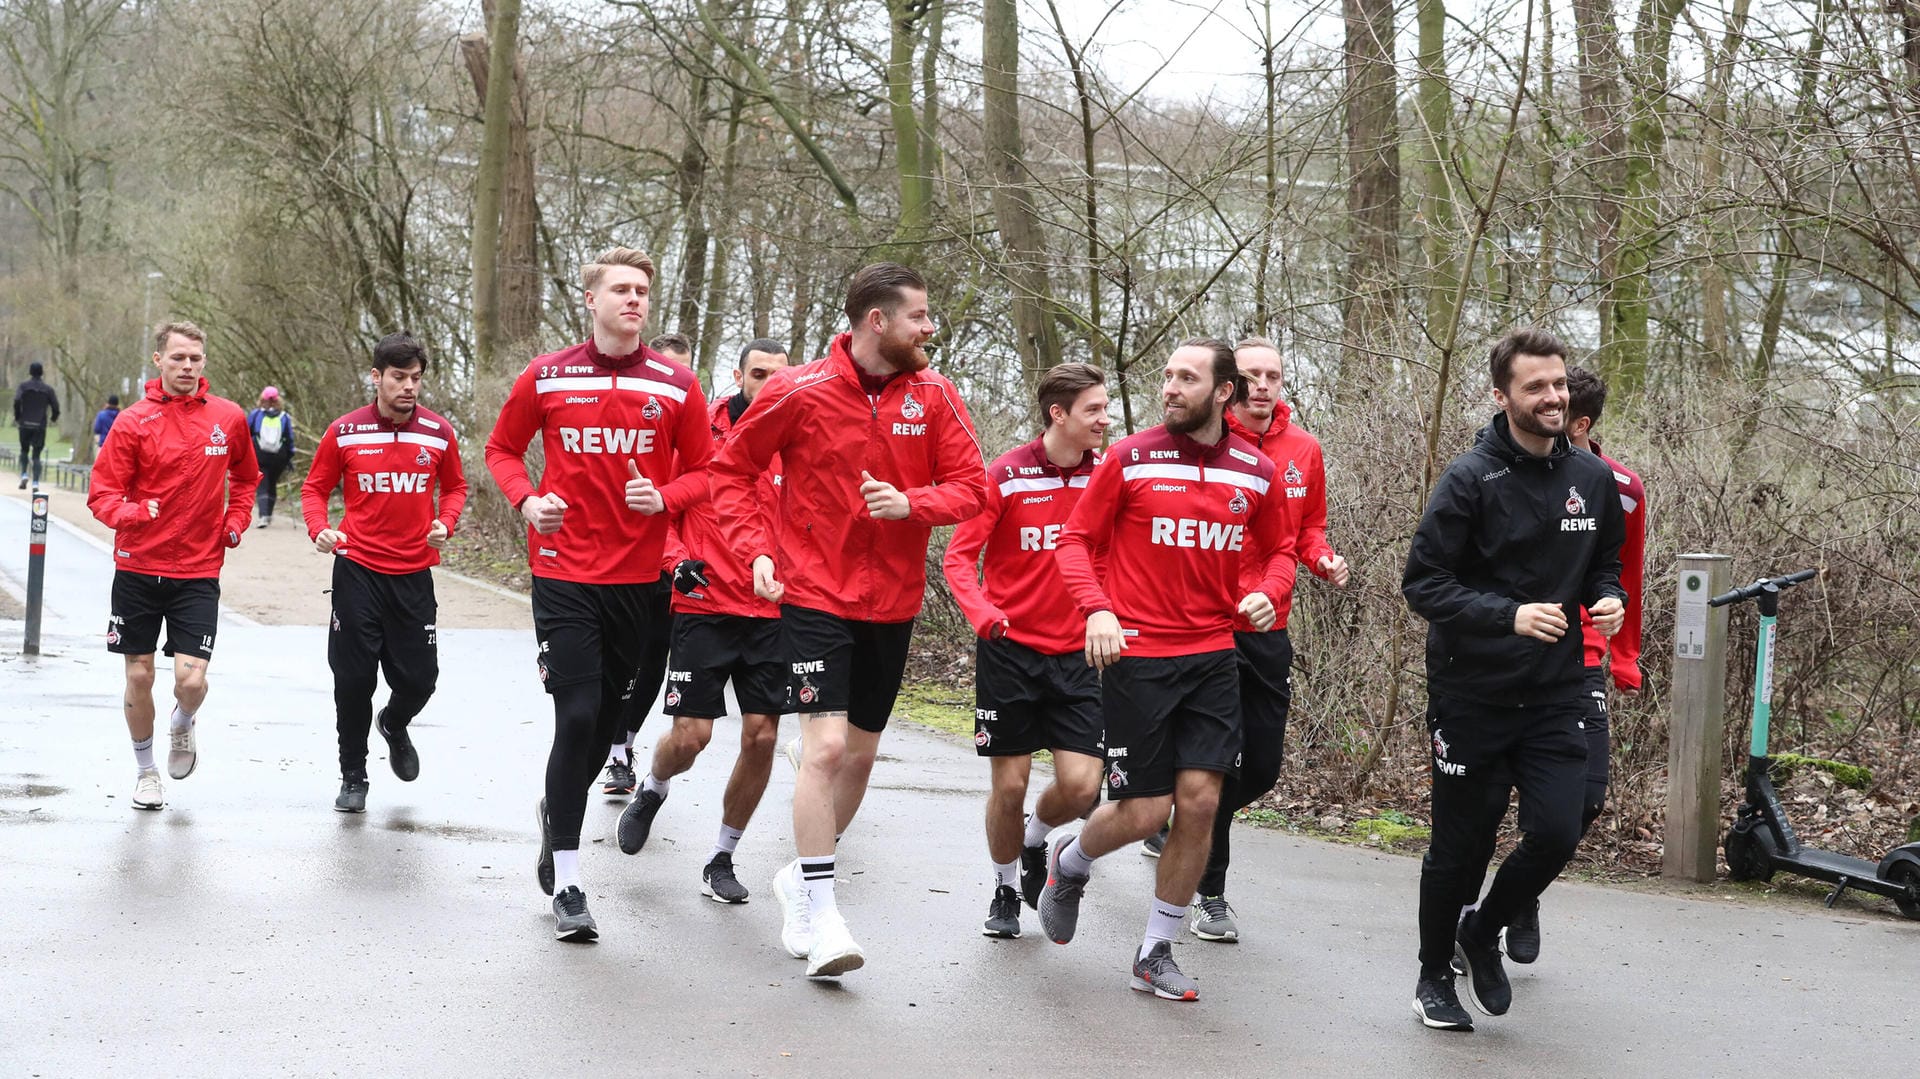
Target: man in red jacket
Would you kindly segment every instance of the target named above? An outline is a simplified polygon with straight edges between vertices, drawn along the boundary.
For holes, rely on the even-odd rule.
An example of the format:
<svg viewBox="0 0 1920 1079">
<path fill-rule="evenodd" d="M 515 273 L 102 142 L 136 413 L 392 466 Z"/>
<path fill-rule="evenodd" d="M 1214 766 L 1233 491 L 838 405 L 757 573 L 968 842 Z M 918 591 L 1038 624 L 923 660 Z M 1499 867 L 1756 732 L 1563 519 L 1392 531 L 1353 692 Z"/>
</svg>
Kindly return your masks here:
<svg viewBox="0 0 1920 1079">
<path fill-rule="evenodd" d="M 364 812 L 369 785 L 366 766 L 378 670 L 383 667 L 391 697 L 378 716 L 378 730 L 389 746 L 389 763 L 399 780 L 417 779 L 420 760 L 406 728 L 429 701 L 437 683 L 436 604 L 431 568 L 456 527 L 468 494 L 455 433 L 449 421 L 417 404 L 428 360 L 424 347 L 408 334 L 387 335 L 375 345 L 370 375 L 376 387 L 375 402 L 341 416 L 327 426 L 301 490 L 301 508 L 310 538 L 320 553 L 334 555 L 328 659 L 332 671 L 342 785 L 334 809 L 350 813 Z M 329 498 L 344 479 L 345 512 L 338 529 L 329 524 Z"/>
<path fill-rule="evenodd" d="M 956 528 L 945 553 L 942 568 L 952 594 L 977 634 L 975 676 L 977 753 L 991 761 L 992 788 L 986 811 L 987 843 L 996 881 L 983 936 L 1018 938 L 1020 899 L 1036 907 L 1046 868 L 1047 834 L 1085 811 L 1097 796 L 1104 752 L 1099 673 L 1084 661 L 1084 633 L 1054 558 L 1059 534 L 1094 471 L 1110 420 L 1104 371 L 1083 363 L 1067 363 L 1048 370 L 1036 389 L 1044 427 L 1041 436 L 998 457 L 988 468 L 987 509 Z M 1021 823 L 1034 751 L 1051 750 L 1056 777 Z"/>
<path fill-rule="evenodd" d="M 706 498 L 711 442 L 703 394 L 692 371 L 642 346 L 641 335 L 649 310 L 654 263 L 638 249 L 612 248 L 583 268 L 584 299 L 594 327 L 589 341 L 533 360 L 511 388 L 485 449 L 486 463 L 505 496 L 526 521 L 539 675 L 555 706 L 555 734 L 537 814 L 542 844 L 536 869 L 540 886 L 553 897 L 556 940 L 591 941 L 599 935 L 580 886 L 578 854 L 588 788 L 620 730 L 651 628 L 648 620 L 664 585 L 660 573 L 669 518 Z M 523 460 L 535 434 L 541 436 L 546 468 L 536 486 Z"/>
<path fill-rule="evenodd" d="M 220 573 L 226 549 L 237 547 L 249 524 L 252 494 L 260 478 L 244 411 L 235 403 L 212 395 L 204 377 L 206 333 L 192 322 L 178 321 L 156 327 L 153 361 L 160 376 L 146 384 L 145 396 L 122 412 L 115 425 L 120 434 L 104 443 L 93 469 L 87 506 L 96 518 L 113 529 L 115 566 L 107 641 L 109 651 L 125 656 L 125 710 L 138 768 L 134 808 L 157 811 L 165 801 L 153 755 L 155 650 L 163 618 L 167 629 L 166 654 L 174 658 L 174 705 L 170 721 L 169 775 L 178 781 L 189 777 L 197 765 L 196 714 L 208 691 L 206 674 L 217 633 Z"/>
<path fill-rule="evenodd" d="M 1061 574 L 1084 620 L 1087 661 L 1105 671 L 1102 686 L 1109 802 L 1096 810 L 1077 838 L 1054 846 L 1038 908 L 1048 938 L 1064 945 L 1076 934 L 1079 905 L 1095 859 L 1154 833 L 1174 811 L 1172 832 L 1159 863 L 1146 933 L 1133 961 L 1131 987 L 1166 999 L 1196 1000 L 1199 986 L 1176 966 L 1170 949 L 1204 866 L 1224 779 L 1238 770 L 1242 739 L 1234 628 L 1237 617 L 1264 633 L 1291 596 L 1294 530 L 1278 469 L 1225 425 L 1223 410 L 1246 395 L 1230 345 L 1198 338 L 1175 349 L 1163 372 L 1164 423 L 1113 445 L 1066 523 L 1056 554 Z M 1256 589 L 1242 588 L 1245 562 L 1257 565 Z M 1096 574 L 1095 555 L 1106 552 L 1105 570 Z"/>
<path fill-rule="evenodd" d="M 1236 625 L 1235 642 L 1243 714 L 1244 756 L 1237 776 L 1226 782 L 1214 822 L 1210 855 L 1195 898 L 1189 932 L 1206 941 L 1237 942 L 1240 932 L 1225 894 L 1230 857 L 1230 826 L 1235 814 L 1274 788 L 1281 768 L 1285 735 L 1292 697 L 1290 675 L 1294 652 L 1287 630 L 1291 597 L 1277 605 L 1274 626 L 1262 634 L 1243 621 Z M 1344 587 L 1350 574 L 1346 561 L 1331 548 L 1326 537 L 1327 505 L 1325 471 L 1320 442 L 1294 422 L 1284 398 L 1284 369 L 1277 347 L 1267 338 L 1245 338 L 1235 348 L 1236 364 L 1247 384 L 1248 398 L 1227 410 L 1228 429 L 1251 444 L 1279 471 L 1295 532 L 1292 543 L 1300 562 L 1337 587 Z M 1242 586 L 1251 590 L 1260 568 L 1250 561 L 1243 567 Z"/>
<path fill-rule="evenodd" d="M 952 382 L 928 369 L 924 345 L 934 333 L 924 280 L 912 269 L 885 262 L 864 268 L 851 279 L 845 308 L 852 330 L 833 339 L 828 357 L 775 374 L 713 465 L 713 499 L 724 542 L 751 564 L 756 595 L 780 604 L 790 692 L 801 717 L 804 747 L 793 798 L 797 858 L 774 878 L 783 907 L 783 944 L 792 955 L 808 959 L 808 976 L 838 976 L 865 961 L 835 905 L 833 886 L 835 838 L 849 825 L 864 795 L 880 738 L 901 684 L 914 620 L 923 602 L 927 544 L 933 527 L 966 520 L 981 510 L 987 489 L 981 453 L 969 416 Z M 766 526 L 760 480 L 778 454 L 784 476 L 773 530 Z"/>
<path fill-rule="evenodd" d="M 787 667 L 783 658 L 778 606 L 754 594 L 751 565 L 723 540 L 711 502 L 692 505 L 676 522 L 672 646 L 666 677 L 664 713 L 674 718 L 671 729 L 656 742 L 650 768 L 618 824 L 617 837 L 622 852 L 632 855 L 644 847 L 673 777 L 687 771 L 712 738 L 715 719 L 725 714 L 724 688 L 731 680 L 742 713 L 741 748 L 723 795 L 720 833 L 702 873 L 702 893 L 722 904 L 746 903 L 749 892 L 738 880 L 732 857 L 769 781 L 779 720 L 787 697 Z M 763 337 L 747 344 L 734 375 L 739 392 L 714 403 L 708 418 L 717 449 L 726 446 L 745 411 L 773 375 L 788 366 L 784 346 Z M 769 528 L 781 478 L 777 460 L 760 481 L 757 510 Z"/>
</svg>

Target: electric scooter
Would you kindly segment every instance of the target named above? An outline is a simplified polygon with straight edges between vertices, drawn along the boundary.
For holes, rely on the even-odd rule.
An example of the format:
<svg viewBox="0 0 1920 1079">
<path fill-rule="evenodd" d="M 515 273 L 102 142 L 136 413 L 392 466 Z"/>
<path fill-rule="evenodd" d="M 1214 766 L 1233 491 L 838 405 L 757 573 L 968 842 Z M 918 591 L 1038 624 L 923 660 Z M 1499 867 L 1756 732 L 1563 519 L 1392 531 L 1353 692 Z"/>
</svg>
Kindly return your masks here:
<svg viewBox="0 0 1920 1079">
<path fill-rule="evenodd" d="M 1877 865 L 1864 859 L 1803 846 L 1793 829 L 1771 782 L 1768 746 L 1775 634 L 1781 592 L 1817 576 L 1818 570 L 1810 569 L 1763 580 L 1709 599 L 1711 608 L 1755 600 L 1760 616 L 1755 665 L 1751 741 L 1745 795 L 1723 845 L 1731 879 L 1768 881 L 1779 869 L 1834 884 L 1824 903 L 1830 909 L 1849 887 L 1892 898 L 1904 916 L 1920 920 L 1920 841 L 1894 848 Z"/>
</svg>

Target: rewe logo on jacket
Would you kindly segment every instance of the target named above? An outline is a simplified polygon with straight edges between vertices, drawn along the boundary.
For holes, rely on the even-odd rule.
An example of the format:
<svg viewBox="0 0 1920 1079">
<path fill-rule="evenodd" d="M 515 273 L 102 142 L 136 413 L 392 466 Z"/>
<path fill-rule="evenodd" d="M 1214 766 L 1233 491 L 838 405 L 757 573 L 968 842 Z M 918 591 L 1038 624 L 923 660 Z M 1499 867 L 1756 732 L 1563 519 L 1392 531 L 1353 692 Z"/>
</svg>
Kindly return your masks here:
<svg viewBox="0 0 1920 1079">
<path fill-rule="evenodd" d="M 1569 532 L 1596 531 L 1597 523 L 1595 517 L 1583 516 L 1587 511 L 1587 504 L 1575 487 L 1569 487 L 1568 496 L 1564 505 L 1569 516 L 1561 521 L 1560 526 L 1561 531 Z"/>
<path fill-rule="evenodd" d="M 217 424 L 213 424 L 209 436 L 210 444 L 205 449 L 205 456 L 222 456 L 228 454 L 227 437 L 223 429 Z"/>
</svg>

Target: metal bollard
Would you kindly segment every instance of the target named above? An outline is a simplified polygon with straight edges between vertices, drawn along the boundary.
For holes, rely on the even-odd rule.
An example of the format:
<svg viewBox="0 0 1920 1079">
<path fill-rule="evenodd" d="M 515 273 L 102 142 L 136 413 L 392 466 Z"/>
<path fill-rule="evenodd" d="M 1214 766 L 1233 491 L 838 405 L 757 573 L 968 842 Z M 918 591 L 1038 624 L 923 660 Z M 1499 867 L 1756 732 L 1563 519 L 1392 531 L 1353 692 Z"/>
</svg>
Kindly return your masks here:
<svg viewBox="0 0 1920 1079">
<path fill-rule="evenodd" d="M 49 495 L 36 486 L 31 494 L 30 540 L 23 655 L 39 655 L 45 570 L 45 554 L 48 529 Z"/>
</svg>

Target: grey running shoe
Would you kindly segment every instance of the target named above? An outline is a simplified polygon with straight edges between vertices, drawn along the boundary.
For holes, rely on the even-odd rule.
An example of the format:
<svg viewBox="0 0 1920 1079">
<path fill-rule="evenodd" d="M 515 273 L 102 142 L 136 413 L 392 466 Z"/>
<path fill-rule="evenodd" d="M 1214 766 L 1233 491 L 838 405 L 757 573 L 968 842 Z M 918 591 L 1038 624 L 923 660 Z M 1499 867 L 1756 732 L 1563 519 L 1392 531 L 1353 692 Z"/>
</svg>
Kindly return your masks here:
<svg viewBox="0 0 1920 1079">
<path fill-rule="evenodd" d="M 1020 889 L 1022 897 L 1030 909 L 1037 909 L 1040 895 L 1046 881 L 1048 860 L 1048 845 L 1043 843 L 1038 846 L 1023 846 L 1020 859 Z"/>
<path fill-rule="evenodd" d="M 536 812 L 537 824 L 540 840 L 540 848 L 536 868 L 538 881 L 544 893 L 550 896 L 554 894 L 555 880 L 554 858 L 550 840 L 546 802 L 543 796 L 537 803 Z"/>
<path fill-rule="evenodd" d="M 183 728 L 171 728 L 170 735 L 171 740 L 168 761 L 169 775 L 175 780 L 183 780 L 191 775 L 197 766 L 197 750 L 196 723 L 191 723 Z"/>
<path fill-rule="evenodd" d="M 1202 940 L 1221 942 L 1238 942 L 1238 931 L 1230 904 L 1221 896 L 1203 896 L 1192 905 L 1193 918 L 1188 928 L 1192 934 Z"/>
<path fill-rule="evenodd" d="M 1157 941 L 1144 958 L 1138 958 L 1133 965 L 1131 988 L 1137 991 L 1150 992 L 1163 999 L 1186 1001 L 1198 1000 L 1199 987 L 1196 981 L 1182 973 L 1173 959 L 1170 941 Z"/>
<path fill-rule="evenodd" d="M 160 810 L 164 804 L 163 790 L 158 770 L 154 768 L 140 770 L 137 777 L 136 790 L 131 802 L 134 808 L 144 810 Z"/>
<path fill-rule="evenodd" d="M 1421 977 L 1417 985 L 1413 1008 L 1415 1014 L 1428 1028 L 1469 1032 L 1474 1029 L 1471 1016 L 1458 1000 L 1452 975 L 1442 978 Z"/>
<path fill-rule="evenodd" d="M 597 925 L 588 910 L 584 894 L 579 887 L 570 885 L 554 896 L 553 907 L 555 918 L 555 940 L 570 942 L 589 942 L 597 939 Z"/>
<path fill-rule="evenodd" d="M 348 778 L 343 780 L 334 807 L 337 812 L 357 814 L 364 813 L 370 784 L 365 778 Z"/>
<path fill-rule="evenodd" d="M 993 938 L 1011 939 L 1020 937 L 1020 925 L 1019 916 L 1020 898 L 1013 887 L 1006 885 L 998 885 L 990 903 L 989 914 L 981 930 L 982 935 Z"/>
<path fill-rule="evenodd" d="M 642 787 L 620 816 L 617 827 L 617 839 L 620 851 L 629 855 L 638 853 L 646 844 L 656 814 L 666 797 L 648 790 Z"/>
<path fill-rule="evenodd" d="M 607 775 L 601 792 L 608 796 L 630 796 L 637 786 L 637 779 L 629 762 L 610 757 L 606 766 Z"/>
<path fill-rule="evenodd" d="M 748 902 L 749 892 L 737 879 L 730 852 L 716 852 L 703 869 L 702 893 L 716 902 L 726 904 L 742 904 Z"/>
<path fill-rule="evenodd" d="M 1157 859 L 1161 856 L 1168 839 L 1170 832 L 1170 826 L 1163 826 L 1156 834 L 1143 841 L 1141 852 L 1143 856 Z"/>
<path fill-rule="evenodd" d="M 1051 940 L 1062 945 L 1071 942 L 1076 930 L 1080 903 L 1090 876 L 1074 877 L 1061 872 L 1057 863 L 1064 844 L 1056 843 L 1051 848 L 1048 861 L 1048 877 L 1040 896 L 1037 908 L 1044 934 Z"/>
<path fill-rule="evenodd" d="M 1468 978 L 1468 996 L 1475 1008 L 1489 1016 L 1504 1015 L 1511 1005 L 1511 988 L 1503 967 L 1496 936 L 1482 936 L 1479 924 L 1479 912 L 1475 911 L 1462 920 L 1456 938 L 1456 961 Z"/>
<path fill-rule="evenodd" d="M 1538 959 L 1541 943 L 1538 900 L 1524 909 L 1504 931 L 1504 944 L 1507 957 L 1516 963 L 1531 964 Z"/>
</svg>

